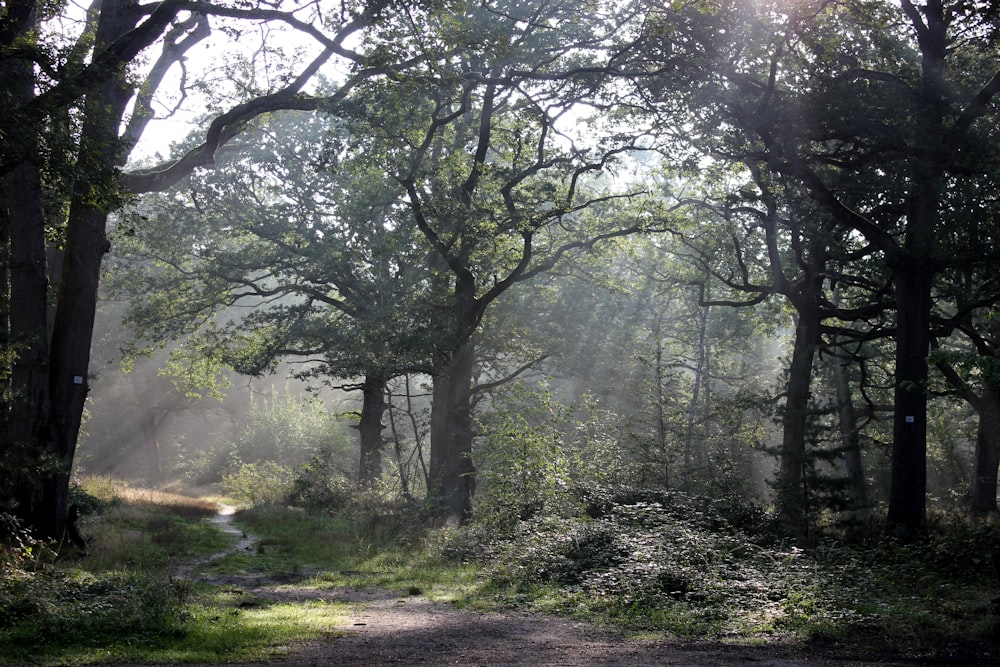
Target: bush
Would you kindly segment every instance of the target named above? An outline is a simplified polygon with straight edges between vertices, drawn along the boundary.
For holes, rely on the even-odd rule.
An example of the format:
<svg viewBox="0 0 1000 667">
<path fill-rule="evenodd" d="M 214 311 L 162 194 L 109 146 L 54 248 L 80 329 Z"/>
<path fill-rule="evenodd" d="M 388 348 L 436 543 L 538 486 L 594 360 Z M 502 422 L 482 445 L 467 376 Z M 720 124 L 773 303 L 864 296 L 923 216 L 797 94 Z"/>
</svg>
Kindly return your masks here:
<svg viewBox="0 0 1000 667">
<path fill-rule="evenodd" d="M 335 467 L 332 460 L 334 456 L 328 449 L 312 458 L 310 462 L 302 466 L 292 484 L 288 497 L 289 504 L 316 511 L 333 512 L 341 510 L 350 503 L 356 490 L 356 485 Z"/>
<path fill-rule="evenodd" d="M 22 526 L 16 517 L 7 513 L 0 512 L 0 581 L 23 569 L 30 568 L 43 560 L 47 560 L 54 556 L 51 550 L 45 543 L 34 538 L 28 530 Z"/>
<path fill-rule="evenodd" d="M 272 461 L 266 461 L 258 463 L 246 463 L 239 466 L 234 473 L 223 475 L 222 485 L 223 491 L 235 501 L 247 507 L 254 507 L 281 504 L 285 503 L 293 489 L 294 472 L 288 468 Z"/>
</svg>

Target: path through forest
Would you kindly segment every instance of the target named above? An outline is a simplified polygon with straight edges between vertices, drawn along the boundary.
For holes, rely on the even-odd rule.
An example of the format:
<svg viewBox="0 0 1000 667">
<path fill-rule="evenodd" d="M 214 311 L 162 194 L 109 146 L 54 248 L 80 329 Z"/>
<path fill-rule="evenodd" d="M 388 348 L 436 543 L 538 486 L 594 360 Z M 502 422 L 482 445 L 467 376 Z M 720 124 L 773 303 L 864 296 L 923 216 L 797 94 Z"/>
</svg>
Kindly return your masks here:
<svg viewBox="0 0 1000 667">
<path fill-rule="evenodd" d="M 200 565 L 236 552 L 255 552 L 256 539 L 233 525 L 234 508 L 224 506 L 212 522 L 221 530 L 239 537 L 231 549 L 177 568 L 175 576 L 234 586 L 250 595 L 281 601 L 335 600 L 353 603 L 355 611 L 344 627 L 337 628 L 343 635 L 301 646 L 290 647 L 286 657 L 258 665 L 297 667 L 334 665 L 347 667 L 388 665 L 517 666 L 539 665 L 592 666 L 625 665 L 632 667 L 660 665 L 794 667 L 897 666 L 927 664 L 918 660 L 900 661 L 858 658 L 829 651 L 820 652 L 781 646 L 741 646 L 722 644 L 687 645 L 667 640 L 636 639 L 584 622 L 533 613 L 482 613 L 464 610 L 417 595 L 375 588 L 316 589 L 262 577 L 205 575 L 195 572 Z"/>
</svg>

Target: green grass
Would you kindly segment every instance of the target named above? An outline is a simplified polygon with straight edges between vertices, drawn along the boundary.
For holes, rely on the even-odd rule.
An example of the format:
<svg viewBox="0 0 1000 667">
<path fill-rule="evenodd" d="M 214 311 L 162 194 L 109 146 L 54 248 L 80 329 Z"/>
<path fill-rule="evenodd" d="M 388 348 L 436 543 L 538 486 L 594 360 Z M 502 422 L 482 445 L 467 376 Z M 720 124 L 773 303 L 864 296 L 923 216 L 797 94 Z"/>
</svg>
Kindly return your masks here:
<svg viewBox="0 0 1000 667">
<path fill-rule="evenodd" d="M 234 540 L 203 521 L 216 513 L 216 504 L 165 492 L 129 488 L 104 478 L 84 479 L 84 501 L 100 512 L 81 520 L 81 529 L 91 541 L 87 555 L 67 554 L 53 563 L 38 561 L 28 568 L 5 568 L 0 581 L 0 664 L 88 664 L 102 662 L 222 662 L 260 660 L 283 654 L 297 644 L 329 636 L 350 611 L 349 605 L 326 602 L 285 603 L 257 599 L 230 587 L 201 585 L 173 579 L 169 574 L 178 564 L 215 554 L 229 547 Z"/>
<path fill-rule="evenodd" d="M 5 662 L 21 663 L 82 665 L 100 662 L 136 662 L 163 663 L 257 661 L 281 656 L 301 643 L 335 635 L 335 629 L 344 623 L 350 610 L 350 605 L 323 601 L 275 602 L 253 597 L 231 589 L 200 586 L 183 605 L 171 594 L 161 597 L 154 582 L 133 577 L 132 582 L 144 589 L 145 601 L 105 597 L 105 603 L 118 603 L 121 607 L 113 612 L 100 613 L 80 607 L 68 609 L 0 633 L 0 655 Z M 50 631 L 58 627 L 56 636 Z"/>
<path fill-rule="evenodd" d="M 345 587 L 378 587 L 410 594 L 422 594 L 436 600 L 456 600 L 465 597 L 481 583 L 477 577 L 478 566 L 444 561 L 427 543 L 435 539 L 435 533 L 416 528 L 396 532 L 364 525 L 344 517 L 312 514 L 285 508 L 263 507 L 237 513 L 237 524 L 260 538 L 256 554 L 238 554 L 217 561 L 208 569 L 217 574 L 258 573 L 263 576 L 301 579 L 303 584 L 321 589 Z M 391 516 L 386 518 L 387 525 L 394 521 Z"/>
<path fill-rule="evenodd" d="M 874 538 L 858 546 L 828 544 L 802 550 L 783 542 L 749 514 L 728 518 L 695 498 L 689 503 L 675 494 L 668 505 L 651 499 L 597 504 L 578 516 L 542 516 L 498 529 L 475 523 L 457 531 L 429 529 L 408 507 L 361 497 L 342 515 L 334 516 L 263 506 L 238 513 L 235 523 L 259 539 L 255 552 L 237 553 L 201 565 L 197 572 L 222 582 L 237 574 L 262 577 L 279 593 L 286 583 L 298 589 L 381 588 L 403 595 L 420 595 L 480 610 L 523 609 L 560 614 L 618 626 L 638 636 L 756 645 L 777 643 L 813 647 L 841 647 L 854 655 L 948 657 L 971 646 L 998 646 L 1000 623 L 990 604 L 1000 591 L 988 561 L 1000 542 L 1000 521 L 963 521 L 956 515 L 935 518 L 927 540 L 910 545 Z M 223 551 L 234 540 L 203 521 L 216 506 L 177 495 L 137 490 L 100 480 L 90 482 L 95 513 L 83 520 L 84 533 L 94 538 L 89 555 L 7 569 L 0 581 L 0 663 L 81 664 L 100 662 L 223 662 L 264 660 L 293 651 L 297 645 L 334 635 L 351 611 L 351 604 L 322 601 L 277 602 L 230 584 L 211 585 L 170 578 L 177 565 Z"/>
</svg>

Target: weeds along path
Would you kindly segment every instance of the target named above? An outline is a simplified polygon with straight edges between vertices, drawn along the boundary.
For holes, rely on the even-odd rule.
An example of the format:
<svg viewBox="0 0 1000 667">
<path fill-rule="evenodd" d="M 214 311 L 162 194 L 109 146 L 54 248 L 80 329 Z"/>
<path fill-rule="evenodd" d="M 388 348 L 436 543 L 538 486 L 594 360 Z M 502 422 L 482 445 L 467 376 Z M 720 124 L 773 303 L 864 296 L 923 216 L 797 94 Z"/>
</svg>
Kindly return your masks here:
<svg viewBox="0 0 1000 667">
<path fill-rule="evenodd" d="M 201 576 L 196 576 L 195 571 L 202 566 L 233 554 L 248 552 L 253 553 L 259 540 L 254 536 L 249 535 L 241 529 L 234 525 L 233 521 L 237 508 L 231 505 L 221 504 L 218 513 L 209 519 L 209 523 L 220 531 L 238 538 L 234 544 L 225 550 L 208 556 L 184 563 L 175 568 L 172 574 L 175 579 L 197 579 L 211 581 L 213 577 Z"/>
<path fill-rule="evenodd" d="M 555 665 L 587 667 L 626 665 L 633 667 L 676 665 L 715 667 L 752 664 L 758 667 L 795 667 L 902 666 L 921 664 L 806 653 L 801 649 L 773 646 L 748 647 L 718 644 L 686 645 L 664 640 L 634 639 L 589 623 L 559 617 L 529 613 L 483 613 L 465 610 L 418 595 L 372 587 L 318 589 L 305 583 L 251 575 L 208 575 L 195 572 L 199 567 L 234 553 L 256 554 L 257 539 L 233 525 L 234 508 L 225 505 L 211 523 L 221 530 L 239 538 L 230 549 L 179 567 L 174 576 L 237 587 L 249 595 L 268 600 L 287 602 L 323 600 L 351 603 L 351 617 L 328 639 L 290 648 L 286 656 L 266 663 L 253 663 L 258 667 L 316 667 L 330 665 L 349 667 L 390 665 L 453 666 L 504 666 Z"/>
</svg>

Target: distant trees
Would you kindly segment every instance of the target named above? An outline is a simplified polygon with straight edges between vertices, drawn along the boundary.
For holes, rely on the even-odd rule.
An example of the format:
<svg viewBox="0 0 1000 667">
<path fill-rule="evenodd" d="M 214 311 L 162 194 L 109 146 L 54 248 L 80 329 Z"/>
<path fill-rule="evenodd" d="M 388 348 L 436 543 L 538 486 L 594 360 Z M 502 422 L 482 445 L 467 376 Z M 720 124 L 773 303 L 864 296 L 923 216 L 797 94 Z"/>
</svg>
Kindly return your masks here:
<svg viewBox="0 0 1000 667">
<path fill-rule="evenodd" d="M 134 215 L 144 216 L 133 231 L 127 229 L 130 216 L 124 219 L 112 288 L 132 300 L 128 320 L 140 342 L 160 344 L 188 335 L 216 361 L 245 375 L 258 376 L 274 368 L 279 361 L 291 361 L 299 365 L 298 377 L 327 384 L 344 382 L 363 393 L 358 425 L 360 444 L 359 483 L 370 487 L 380 476 L 386 384 L 397 375 L 428 370 L 430 339 L 427 309 L 420 304 L 425 280 L 424 251 L 414 243 L 412 222 L 398 212 L 398 195 L 388 178 L 365 163 L 331 157 L 348 137 L 341 123 L 317 113 L 286 113 L 267 116 L 239 144 L 218 157 L 214 171 L 192 176 L 171 194 L 145 199 Z"/>
</svg>

